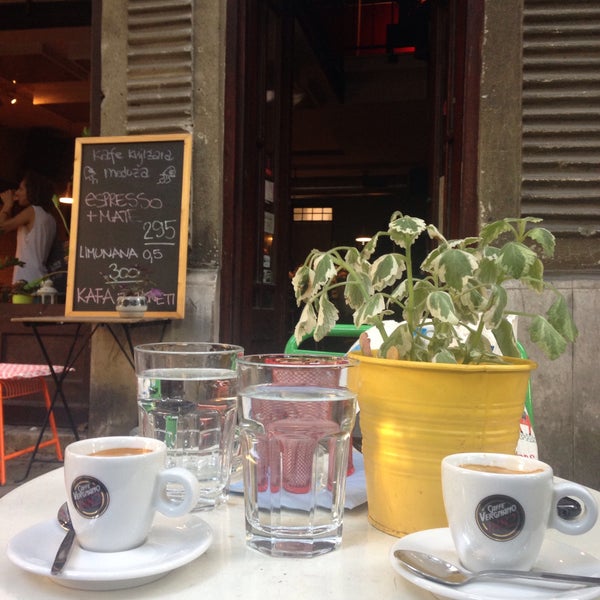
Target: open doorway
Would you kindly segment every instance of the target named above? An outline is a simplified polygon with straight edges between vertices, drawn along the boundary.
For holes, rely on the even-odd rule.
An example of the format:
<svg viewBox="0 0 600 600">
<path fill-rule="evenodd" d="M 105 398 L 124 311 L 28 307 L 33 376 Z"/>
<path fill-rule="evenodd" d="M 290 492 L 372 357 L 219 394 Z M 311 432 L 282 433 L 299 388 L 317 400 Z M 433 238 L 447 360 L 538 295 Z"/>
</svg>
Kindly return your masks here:
<svg viewBox="0 0 600 600">
<path fill-rule="evenodd" d="M 312 10 L 301 13 L 297 19 L 294 52 L 294 90 L 292 119 L 291 196 L 293 215 L 291 232 L 293 265 L 299 264 L 313 247 L 327 248 L 333 245 L 357 245 L 356 238 L 385 228 L 394 209 L 425 218 L 429 210 L 427 174 L 432 121 L 429 82 L 429 3 L 424 1 L 356 0 L 337 4 L 341 7 L 334 11 L 330 2 L 314 3 Z M 324 210 L 330 220 L 327 225 L 320 219 Z"/>
<path fill-rule="evenodd" d="M 221 310 L 221 338 L 238 340 L 249 352 L 282 350 L 297 317 L 289 277 L 313 246 L 355 245 L 357 236 L 385 228 L 393 210 L 427 218 L 452 237 L 470 235 L 477 220 L 477 195 L 476 191 L 479 81 L 483 4 L 478 0 L 307 0 L 300 2 L 271 2 L 267 0 L 229 1 L 228 55 L 236 60 L 228 63 L 227 112 L 231 126 L 226 134 L 226 224 L 231 218 L 231 227 L 225 229 L 223 269 L 234 274 L 230 287 L 223 279 Z M 276 52 L 265 51 L 275 41 Z"/>
</svg>

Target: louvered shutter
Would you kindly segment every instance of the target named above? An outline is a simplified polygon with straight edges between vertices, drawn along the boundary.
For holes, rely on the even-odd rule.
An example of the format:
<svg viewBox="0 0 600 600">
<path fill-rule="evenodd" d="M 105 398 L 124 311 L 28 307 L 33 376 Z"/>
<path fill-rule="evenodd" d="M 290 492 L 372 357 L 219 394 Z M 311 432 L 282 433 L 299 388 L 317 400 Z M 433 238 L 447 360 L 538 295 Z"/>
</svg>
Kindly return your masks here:
<svg viewBox="0 0 600 600">
<path fill-rule="evenodd" d="M 128 39 L 127 116 L 127 132 L 132 133 L 192 131 L 193 84 L 193 49 L 192 0 L 128 0 Z"/>
<path fill-rule="evenodd" d="M 587 268 L 600 266 L 600 0 L 525 0 L 523 26 L 523 83 L 522 214 L 544 218 L 544 224 L 557 235 L 558 247 L 556 267 L 573 268 Z"/>
</svg>

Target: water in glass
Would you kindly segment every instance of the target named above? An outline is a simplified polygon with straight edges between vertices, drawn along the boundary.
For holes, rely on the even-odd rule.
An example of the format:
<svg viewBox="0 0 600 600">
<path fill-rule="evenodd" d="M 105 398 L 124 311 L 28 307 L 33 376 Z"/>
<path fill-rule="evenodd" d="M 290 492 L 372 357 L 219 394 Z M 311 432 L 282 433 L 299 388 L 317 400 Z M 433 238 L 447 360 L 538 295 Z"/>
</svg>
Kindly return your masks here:
<svg viewBox="0 0 600 600">
<path fill-rule="evenodd" d="M 201 485 L 201 496 L 196 510 L 214 507 L 227 501 L 233 439 L 236 422 L 236 372 L 228 369 L 214 368 L 167 368 L 147 370 L 138 374 L 138 402 L 140 435 L 163 440 L 168 448 L 168 467 L 184 467 L 196 475 Z M 176 488 L 169 492 L 176 496 Z"/>
<path fill-rule="evenodd" d="M 355 415 L 355 394 L 344 388 L 309 386 L 283 386 L 269 384 L 249 387 L 242 391 L 238 408 L 244 466 L 244 479 L 247 544 L 260 551 L 275 556 L 314 556 L 334 550 L 341 541 L 350 437 Z"/>
</svg>

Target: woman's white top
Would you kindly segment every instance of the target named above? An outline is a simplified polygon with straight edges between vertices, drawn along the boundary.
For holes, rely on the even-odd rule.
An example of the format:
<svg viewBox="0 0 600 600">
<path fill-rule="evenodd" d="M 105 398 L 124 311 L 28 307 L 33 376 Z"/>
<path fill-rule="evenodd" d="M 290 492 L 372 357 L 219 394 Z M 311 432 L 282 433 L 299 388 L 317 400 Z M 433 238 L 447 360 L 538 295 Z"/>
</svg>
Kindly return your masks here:
<svg viewBox="0 0 600 600">
<path fill-rule="evenodd" d="M 20 280 L 31 281 L 37 280 L 47 274 L 46 262 L 54 241 L 56 233 L 56 222 L 53 216 L 40 206 L 33 206 L 35 215 L 33 225 L 28 233 L 24 225 L 17 229 L 16 257 L 26 264 L 23 268 L 15 265 L 13 273 L 13 283 Z"/>
</svg>

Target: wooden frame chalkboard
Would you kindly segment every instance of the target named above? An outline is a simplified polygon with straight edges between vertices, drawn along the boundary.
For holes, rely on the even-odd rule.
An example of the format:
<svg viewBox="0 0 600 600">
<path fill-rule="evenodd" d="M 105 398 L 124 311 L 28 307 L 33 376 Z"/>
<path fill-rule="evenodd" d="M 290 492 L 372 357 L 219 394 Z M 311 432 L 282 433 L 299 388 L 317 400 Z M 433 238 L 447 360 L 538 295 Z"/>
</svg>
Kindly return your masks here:
<svg viewBox="0 0 600 600">
<path fill-rule="evenodd" d="M 77 138 L 75 144 L 73 194 L 65 314 L 69 316 L 116 316 L 115 307 L 116 297 L 139 288 L 148 298 L 148 317 L 184 318 L 188 235 L 191 159 L 191 134 L 174 134 L 170 135 L 151 135 Z"/>
</svg>

